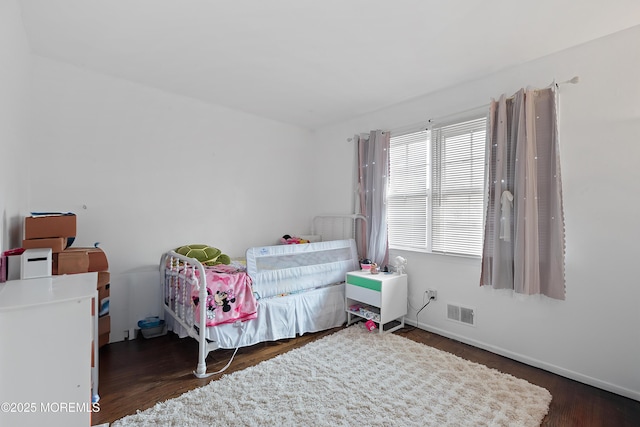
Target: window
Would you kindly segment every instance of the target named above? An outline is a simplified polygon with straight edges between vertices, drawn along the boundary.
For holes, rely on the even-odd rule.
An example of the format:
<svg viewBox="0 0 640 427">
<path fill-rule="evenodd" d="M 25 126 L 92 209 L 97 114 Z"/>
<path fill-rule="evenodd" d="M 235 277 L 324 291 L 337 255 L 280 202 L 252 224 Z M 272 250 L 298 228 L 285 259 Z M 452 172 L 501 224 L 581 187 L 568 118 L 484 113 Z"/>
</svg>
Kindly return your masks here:
<svg viewBox="0 0 640 427">
<path fill-rule="evenodd" d="M 436 126 L 429 129 L 390 137 L 390 167 L 387 206 L 389 241 L 390 247 L 411 250 L 422 250 L 441 253 L 480 256 L 482 251 L 483 228 L 486 116 Z"/>
<path fill-rule="evenodd" d="M 396 137 L 392 136 L 390 140 L 389 163 L 389 175 L 387 197 L 387 218 L 389 242 L 390 247 L 400 247 L 410 249 L 427 249 L 427 225 L 429 190 L 429 174 L 430 168 L 429 163 L 428 146 L 429 134 L 427 130 Z"/>
</svg>

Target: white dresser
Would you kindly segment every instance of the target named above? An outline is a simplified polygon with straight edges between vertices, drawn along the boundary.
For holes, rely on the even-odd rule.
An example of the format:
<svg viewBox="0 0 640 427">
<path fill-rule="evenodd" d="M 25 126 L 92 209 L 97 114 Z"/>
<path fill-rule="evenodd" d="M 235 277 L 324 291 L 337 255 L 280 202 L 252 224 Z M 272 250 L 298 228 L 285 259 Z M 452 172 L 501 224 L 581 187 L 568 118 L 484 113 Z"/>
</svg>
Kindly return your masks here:
<svg viewBox="0 0 640 427">
<path fill-rule="evenodd" d="M 91 411 L 97 408 L 91 404 L 92 395 L 97 391 L 92 386 L 97 387 L 97 342 L 94 337 L 98 328 L 91 311 L 95 310 L 97 273 L 87 273 L 10 281 L 0 284 L 0 406 L 0 426 L 91 426 Z M 92 352 L 95 352 L 95 366 L 92 370 Z"/>
</svg>

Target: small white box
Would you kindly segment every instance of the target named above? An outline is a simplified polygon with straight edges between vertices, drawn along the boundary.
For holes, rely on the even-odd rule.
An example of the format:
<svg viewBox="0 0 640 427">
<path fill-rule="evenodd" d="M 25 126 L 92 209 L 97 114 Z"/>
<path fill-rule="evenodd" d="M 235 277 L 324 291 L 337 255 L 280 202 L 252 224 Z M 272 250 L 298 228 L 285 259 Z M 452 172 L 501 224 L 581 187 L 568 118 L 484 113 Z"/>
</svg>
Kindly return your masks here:
<svg viewBox="0 0 640 427">
<path fill-rule="evenodd" d="M 25 250 L 21 257 L 20 279 L 25 279 L 41 277 L 48 277 L 52 275 L 52 248 L 35 248 Z"/>
</svg>

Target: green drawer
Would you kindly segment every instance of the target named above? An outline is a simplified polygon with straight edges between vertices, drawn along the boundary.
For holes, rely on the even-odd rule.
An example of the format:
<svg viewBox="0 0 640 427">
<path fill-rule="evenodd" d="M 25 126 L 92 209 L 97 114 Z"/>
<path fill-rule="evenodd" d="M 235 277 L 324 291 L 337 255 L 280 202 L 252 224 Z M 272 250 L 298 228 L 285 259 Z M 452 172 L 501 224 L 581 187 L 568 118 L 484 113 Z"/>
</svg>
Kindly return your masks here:
<svg viewBox="0 0 640 427">
<path fill-rule="evenodd" d="M 381 291 L 381 282 L 377 280 L 373 280 L 368 278 L 352 275 L 347 275 L 347 283 L 357 286 L 373 290 L 379 292 Z"/>
</svg>

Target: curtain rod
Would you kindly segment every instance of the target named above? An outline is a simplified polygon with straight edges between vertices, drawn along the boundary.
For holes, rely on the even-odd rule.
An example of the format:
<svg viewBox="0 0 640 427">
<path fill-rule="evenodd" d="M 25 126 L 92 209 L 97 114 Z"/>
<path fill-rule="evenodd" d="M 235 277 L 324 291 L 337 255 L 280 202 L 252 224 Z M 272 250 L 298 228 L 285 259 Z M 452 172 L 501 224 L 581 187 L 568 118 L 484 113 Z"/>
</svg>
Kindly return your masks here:
<svg viewBox="0 0 640 427">
<path fill-rule="evenodd" d="M 429 124 L 447 119 L 458 116 L 462 116 L 469 113 L 489 107 L 490 103 L 489 103 L 462 111 L 431 119 L 428 119 L 427 122 Z M 555 85 L 557 88 L 559 85 L 570 84 L 576 84 L 580 82 L 580 77 L 576 75 L 570 79 L 562 82 L 555 82 L 555 80 L 549 85 L 547 87 L 551 87 Z M 513 96 L 508 98 L 509 99 L 513 99 Z"/>
<path fill-rule="evenodd" d="M 489 103 L 471 108 L 442 116 L 428 119 L 427 122 L 428 125 L 431 125 L 432 123 L 442 121 L 446 119 L 450 119 L 454 117 L 467 115 L 472 112 L 478 112 L 489 107 Z"/>
<path fill-rule="evenodd" d="M 427 120 L 427 125 L 432 123 L 438 121 L 456 116 L 463 115 L 483 108 L 487 108 L 490 104 L 483 104 L 483 105 L 472 108 L 462 111 L 439 117 Z M 571 84 L 578 84 L 580 81 L 580 77 L 577 75 L 570 79 L 562 82 L 555 82 L 555 80 L 549 85 L 546 87 L 559 87 L 560 85 Z M 411 125 L 409 126 L 405 126 L 402 128 L 414 127 L 418 127 L 420 126 Z M 353 138 L 349 137 L 351 138 L 347 138 L 347 142 L 352 142 Z"/>
<path fill-rule="evenodd" d="M 348 137 L 350 138 L 347 138 L 347 142 L 352 142 L 354 139 L 352 137 Z M 360 135 L 366 135 L 369 133 L 365 132 L 361 132 L 361 133 L 358 134 Z M 390 132 L 388 131 L 382 131 L 383 134 L 386 133 Z"/>
<path fill-rule="evenodd" d="M 552 84 L 552 85 L 555 84 L 557 88 L 557 86 L 565 84 L 578 84 L 580 81 L 580 77 L 577 75 L 570 79 L 562 82 L 556 83 L 555 80 Z"/>
</svg>

